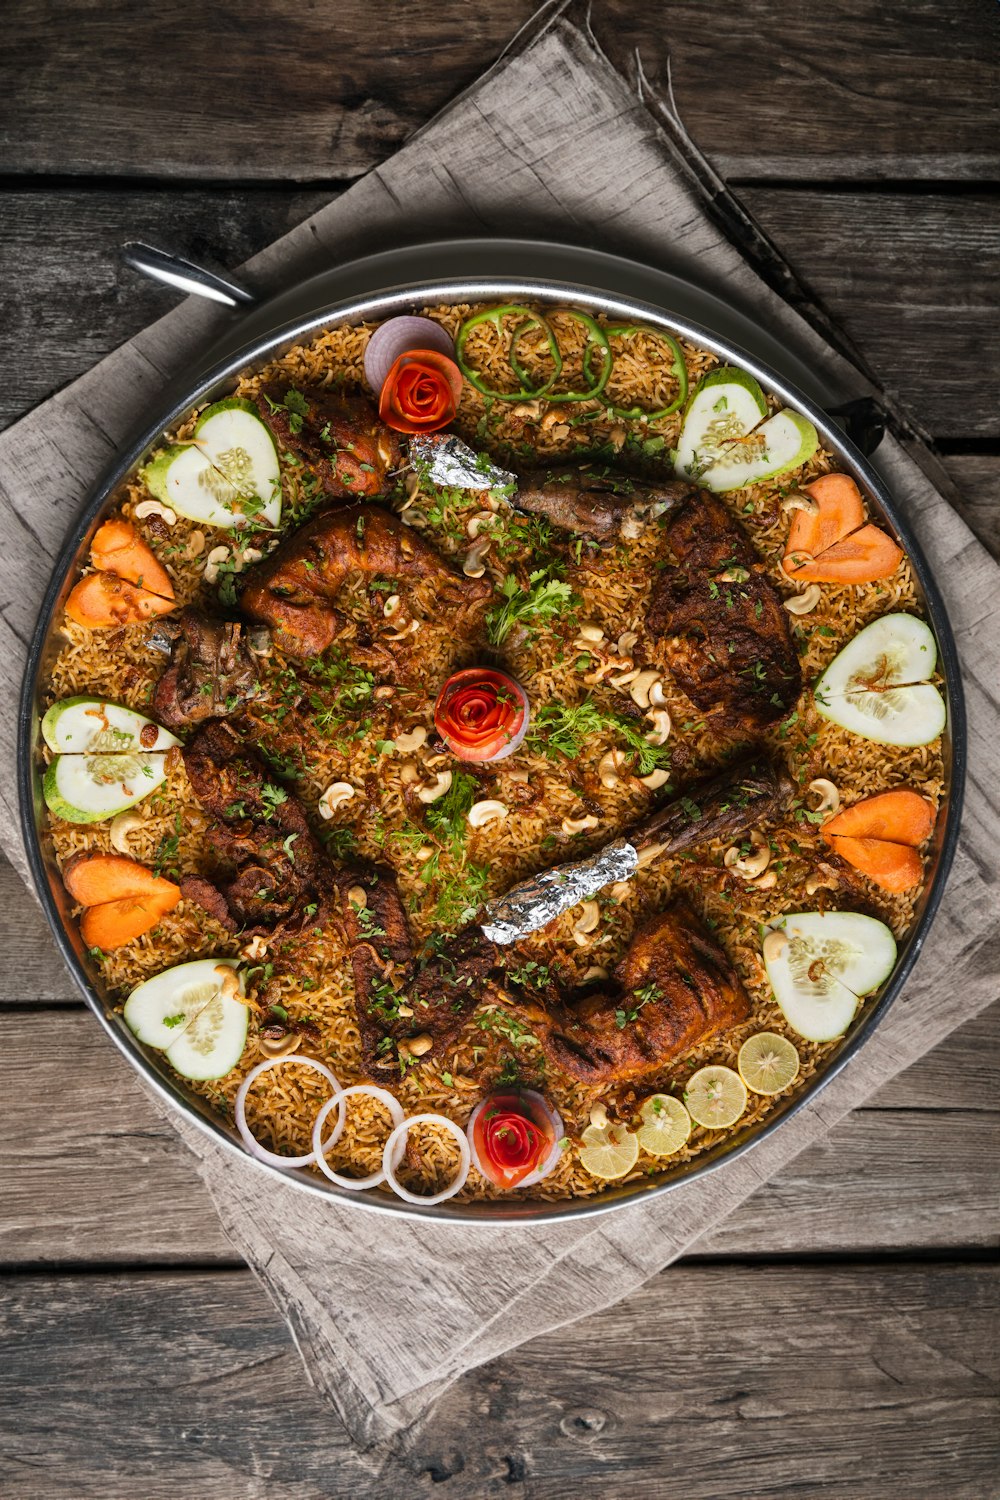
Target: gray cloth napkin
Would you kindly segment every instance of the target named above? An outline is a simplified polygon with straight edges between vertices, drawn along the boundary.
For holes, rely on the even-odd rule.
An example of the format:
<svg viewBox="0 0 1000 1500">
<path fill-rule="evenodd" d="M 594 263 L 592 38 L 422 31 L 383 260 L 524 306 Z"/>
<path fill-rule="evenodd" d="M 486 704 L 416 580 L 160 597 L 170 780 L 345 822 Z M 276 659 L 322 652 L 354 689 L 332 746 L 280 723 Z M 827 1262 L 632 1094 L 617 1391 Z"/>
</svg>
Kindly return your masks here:
<svg viewBox="0 0 1000 1500">
<path fill-rule="evenodd" d="M 971 775 L 961 845 L 939 917 L 906 991 L 867 1046 L 813 1103 L 741 1159 L 664 1196 L 578 1223 L 500 1228 L 398 1222 L 312 1198 L 243 1164 L 171 1113 L 170 1118 L 196 1156 L 227 1231 L 288 1321 L 315 1386 L 329 1396 L 368 1463 L 375 1466 L 407 1440 L 435 1398 L 465 1371 L 526 1340 L 623 1298 L 661 1270 L 867 1095 L 995 998 L 998 955 L 996 864 L 1000 756 L 996 698 L 1000 678 L 999 571 L 925 472 L 929 457 L 887 438 L 877 458 L 941 581 L 963 656 L 969 702 Z M 718 226 L 720 209 L 732 223 L 737 209 L 688 142 L 668 103 L 615 73 L 589 34 L 557 8 L 541 16 L 499 64 L 392 159 L 245 267 L 259 287 L 277 287 L 359 254 L 446 232 L 531 234 L 595 243 L 692 277 L 754 314 L 796 350 L 829 371 L 846 396 L 868 393 L 871 384 L 757 274 Z M 219 315 L 199 302 L 179 307 L 0 438 L 0 493 L 5 541 L 0 563 L 0 686 L 9 727 L 37 604 L 67 525 L 103 467 L 154 406 L 166 378 L 181 372 L 219 324 Z M 3 743 L 4 850 L 22 872 L 27 868 L 16 833 L 13 745 Z"/>
</svg>

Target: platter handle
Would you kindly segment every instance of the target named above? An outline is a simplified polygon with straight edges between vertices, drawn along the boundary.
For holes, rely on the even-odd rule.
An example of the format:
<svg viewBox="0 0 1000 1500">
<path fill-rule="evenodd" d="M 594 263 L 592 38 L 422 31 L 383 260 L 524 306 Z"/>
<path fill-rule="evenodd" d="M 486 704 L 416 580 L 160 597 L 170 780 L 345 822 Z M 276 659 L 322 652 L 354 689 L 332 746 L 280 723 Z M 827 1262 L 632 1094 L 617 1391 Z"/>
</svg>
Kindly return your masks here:
<svg viewBox="0 0 1000 1500">
<path fill-rule="evenodd" d="M 198 295 L 231 307 L 245 307 L 256 303 L 257 296 L 238 282 L 213 272 L 185 258 L 139 241 L 125 242 L 121 249 L 121 258 L 126 265 L 146 276 L 189 294 Z"/>
</svg>

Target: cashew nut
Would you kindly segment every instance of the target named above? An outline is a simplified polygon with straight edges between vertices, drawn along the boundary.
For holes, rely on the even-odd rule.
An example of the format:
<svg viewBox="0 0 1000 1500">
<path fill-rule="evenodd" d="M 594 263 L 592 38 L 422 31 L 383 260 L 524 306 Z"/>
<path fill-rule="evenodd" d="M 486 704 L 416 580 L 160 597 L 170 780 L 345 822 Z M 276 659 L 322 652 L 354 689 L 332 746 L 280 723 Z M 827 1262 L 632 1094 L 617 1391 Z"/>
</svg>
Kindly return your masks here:
<svg viewBox="0 0 1000 1500">
<path fill-rule="evenodd" d="M 609 976 L 608 970 L 602 966 L 596 965 L 590 965 L 581 978 L 581 983 L 585 984 L 587 983 L 606 980 Z"/>
<path fill-rule="evenodd" d="M 638 778 L 644 786 L 652 790 L 657 790 L 667 783 L 669 779 L 669 774 L 667 770 L 658 768 L 646 776 Z"/>
<path fill-rule="evenodd" d="M 756 889 L 764 890 L 773 888 L 777 882 L 777 875 L 772 869 L 768 871 L 750 882 Z"/>
<path fill-rule="evenodd" d="M 747 581 L 750 576 L 749 570 L 741 566 L 733 566 L 716 575 L 716 581 L 722 583 L 742 583 Z"/>
<path fill-rule="evenodd" d="M 667 705 L 667 698 L 662 680 L 658 679 L 650 688 L 649 695 L 649 703 L 651 708 L 661 708 Z"/>
<path fill-rule="evenodd" d="M 193 560 L 202 555 L 205 549 L 206 543 L 205 533 L 199 529 L 195 529 L 190 533 L 184 553 L 184 559 Z"/>
<path fill-rule="evenodd" d="M 616 645 L 618 652 L 623 655 L 630 655 L 638 640 L 638 633 L 634 631 L 627 631 L 619 636 Z"/>
<path fill-rule="evenodd" d="M 604 629 L 598 624 L 591 622 L 587 622 L 579 627 L 578 634 L 578 639 L 589 644 L 594 644 L 598 643 L 604 639 L 605 635 Z"/>
<path fill-rule="evenodd" d="M 575 939 L 581 946 L 585 943 L 587 936 L 596 930 L 600 921 L 600 908 L 598 902 L 594 900 L 588 900 L 581 904 L 580 916 L 574 922 L 572 931 Z"/>
<path fill-rule="evenodd" d="M 406 475 L 404 482 L 404 488 L 407 504 L 412 504 L 419 492 L 420 486 L 420 480 L 419 476 L 414 470 Z"/>
<path fill-rule="evenodd" d="M 624 769 L 627 759 L 626 755 L 621 750 L 610 750 L 600 760 L 598 769 L 602 785 L 608 789 L 613 789 L 620 781 L 620 772 Z"/>
<path fill-rule="evenodd" d="M 741 845 L 734 845 L 727 849 L 724 856 L 724 866 L 748 881 L 754 880 L 763 874 L 770 862 L 771 852 L 768 843 L 758 831 L 754 830 L 750 836 L 752 853 L 744 854 Z"/>
<path fill-rule="evenodd" d="M 825 864 L 820 864 L 818 871 L 809 876 L 805 883 L 805 890 L 808 895 L 814 895 L 822 889 L 839 890 L 841 882 L 832 868 Z"/>
<path fill-rule="evenodd" d="M 368 902 L 368 897 L 366 889 L 358 884 L 350 888 L 347 893 L 348 902 L 351 907 L 357 910 L 363 910 L 367 908 Z"/>
<path fill-rule="evenodd" d="M 602 1103 L 598 1102 L 591 1107 L 590 1114 L 590 1124 L 598 1129 L 605 1129 L 609 1123 L 609 1119 L 606 1108 Z"/>
<path fill-rule="evenodd" d="M 130 851 L 128 841 L 129 835 L 142 826 L 142 817 L 132 811 L 127 811 L 117 815 L 112 821 L 109 830 L 109 838 L 112 846 L 117 852 L 128 855 Z"/>
<path fill-rule="evenodd" d="M 816 778 L 809 783 L 807 791 L 816 795 L 819 799 L 814 810 L 819 813 L 827 812 L 834 814 L 839 810 L 841 803 L 839 791 L 833 782 L 825 778 Z"/>
<path fill-rule="evenodd" d="M 802 510 L 814 515 L 819 513 L 819 503 L 812 497 L 800 490 L 792 490 L 781 502 L 780 509 L 786 513 L 793 510 Z"/>
<path fill-rule="evenodd" d="M 301 1043 L 302 1038 L 300 1033 L 292 1032 L 286 1032 L 283 1036 L 276 1038 L 258 1037 L 258 1051 L 264 1058 L 275 1058 L 285 1056 L 297 1051 Z"/>
<path fill-rule="evenodd" d="M 643 869 L 651 863 L 663 852 L 666 847 L 665 843 L 653 843 L 638 851 L 637 869 Z"/>
<path fill-rule="evenodd" d="M 398 642 L 403 640 L 408 636 L 419 632 L 421 622 L 415 618 L 411 618 L 407 625 L 403 626 L 385 636 L 385 640 L 391 642 Z"/>
<path fill-rule="evenodd" d="M 415 857 L 418 862 L 424 863 L 433 856 L 434 850 L 431 846 L 423 845 L 416 850 Z"/>
<path fill-rule="evenodd" d="M 818 584 L 812 583 L 802 593 L 789 597 L 783 601 L 785 610 L 796 616 L 801 616 L 809 613 L 817 606 L 822 596 L 822 592 Z"/>
<path fill-rule="evenodd" d="M 420 773 L 415 763 L 411 761 L 406 761 L 401 764 L 399 769 L 400 779 L 404 785 L 410 785 L 415 783 L 420 780 Z"/>
<path fill-rule="evenodd" d="M 154 499 L 141 502 L 133 508 L 134 519 L 141 520 L 153 515 L 159 516 L 167 526 L 173 526 L 177 519 L 177 513 L 170 507 Z"/>
<path fill-rule="evenodd" d="M 268 946 L 266 939 L 261 935 L 257 935 L 241 949 L 241 957 L 247 960 L 256 962 L 265 956 Z"/>
<path fill-rule="evenodd" d="M 482 577 L 485 572 L 485 558 L 492 545 L 492 537 L 480 537 L 467 552 L 463 565 L 463 572 L 467 577 L 474 578 Z"/>
<path fill-rule="evenodd" d="M 449 769 L 436 774 L 433 782 L 421 785 L 417 790 L 417 796 L 420 801 L 426 804 L 432 803 L 447 792 L 451 787 L 453 776 Z"/>
<path fill-rule="evenodd" d="M 645 669 L 637 674 L 629 688 L 630 695 L 637 706 L 648 709 L 650 705 L 650 691 L 652 687 L 659 679 L 659 672 L 654 669 Z"/>
<path fill-rule="evenodd" d="M 210 584 L 217 581 L 219 573 L 219 565 L 227 560 L 230 555 L 229 548 L 225 546 L 219 546 L 212 549 L 208 554 L 203 571 L 203 579 Z"/>
<path fill-rule="evenodd" d="M 467 821 L 470 827 L 478 829 L 486 826 L 495 821 L 504 821 L 508 815 L 508 807 L 502 802 L 493 798 L 474 802 L 467 815 Z"/>
<path fill-rule="evenodd" d="M 217 964 L 214 970 L 219 982 L 218 986 L 219 992 L 226 998 L 243 1002 L 243 998 L 241 994 L 239 978 L 233 966 L 229 964 Z"/>
<path fill-rule="evenodd" d="M 657 708 L 650 711 L 647 716 L 653 721 L 654 729 L 645 735 L 645 740 L 653 746 L 662 746 L 666 744 L 671 732 L 672 724 L 670 713 L 666 708 Z"/>
<path fill-rule="evenodd" d="M 432 1035 L 424 1033 L 398 1042 L 398 1051 L 404 1055 L 416 1058 L 423 1056 L 431 1050 L 434 1046 Z"/>
<path fill-rule="evenodd" d="M 561 830 L 564 834 L 574 835 L 597 827 L 600 821 L 594 814 L 587 814 L 577 819 L 564 817 L 561 822 Z"/>
<path fill-rule="evenodd" d="M 771 962 L 777 959 L 789 945 L 789 939 L 784 931 L 780 929 L 770 929 L 765 935 L 762 949 L 765 962 Z"/>
<path fill-rule="evenodd" d="M 479 537 L 483 526 L 494 521 L 493 511 L 485 510 L 474 514 L 467 523 L 466 530 L 469 537 L 474 540 Z"/>
<path fill-rule="evenodd" d="M 418 725 L 409 731 L 395 736 L 394 741 L 397 750 L 405 754 L 419 749 L 427 740 L 427 730 L 423 725 Z"/>
<path fill-rule="evenodd" d="M 634 668 L 613 677 L 609 678 L 610 685 L 620 689 L 626 687 L 631 683 L 639 676 L 639 669 Z"/>
<path fill-rule="evenodd" d="M 336 782 L 328 786 L 319 800 L 318 807 L 321 816 L 327 820 L 332 818 L 336 809 L 354 797 L 356 793 L 355 788 L 348 782 Z"/>
<path fill-rule="evenodd" d="M 383 606 L 383 614 L 386 619 L 392 619 L 399 612 L 402 603 L 401 598 L 398 594 L 391 594 L 385 600 Z"/>
</svg>

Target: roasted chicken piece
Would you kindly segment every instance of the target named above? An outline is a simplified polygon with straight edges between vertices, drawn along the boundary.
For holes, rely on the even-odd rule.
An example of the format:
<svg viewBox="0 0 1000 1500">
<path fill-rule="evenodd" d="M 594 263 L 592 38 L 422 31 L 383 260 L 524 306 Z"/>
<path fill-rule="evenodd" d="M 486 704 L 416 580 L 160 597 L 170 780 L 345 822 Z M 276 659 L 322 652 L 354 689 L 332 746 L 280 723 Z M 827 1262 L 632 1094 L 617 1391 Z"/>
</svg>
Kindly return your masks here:
<svg viewBox="0 0 1000 1500">
<path fill-rule="evenodd" d="M 680 503 L 690 489 L 690 484 L 680 481 L 649 486 L 607 469 L 571 463 L 527 472 L 519 477 L 517 492 L 511 502 L 517 509 L 546 517 L 557 527 L 603 542 L 638 538 L 647 523 Z"/>
<path fill-rule="evenodd" d="M 355 987 L 355 1004 L 365 1068 L 374 1078 L 399 1068 L 400 1050 L 420 1038 L 421 1050 L 413 1056 L 429 1056 L 440 1050 L 458 1034 L 472 1010 L 495 994 L 494 981 L 499 973 L 499 952 L 476 927 L 446 941 L 425 961 L 414 961 L 406 916 L 393 872 L 382 867 L 354 865 L 337 872 L 339 925 L 350 951 Z"/>
<path fill-rule="evenodd" d="M 155 688 L 151 702 L 151 715 L 168 729 L 176 730 L 230 713 L 252 699 L 259 691 L 257 666 L 247 647 L 245 629 L 241 623 L 211 619 L 192 608 L 186 608 L 179 617 L 177 634 L 173 642 L 170 663 Z"/>
<path fill-rule="evenodd" d="M 748 1016 L 751 1005 L 741 981 L 728 958 L 681 898 L 641 924 L 613 975 L 613 986 L 586 995 L 576 1001 L 552 1000 L 531 1016 L 534 1031 L 550 1064 L 588 1085 L 603 1086 L 660 1075 L 671 1061 Z"/>
<path fill-rule="evenodd" d="M 387 475 L 401 465 L 399 435 L 382 422 L 373 404 L 364 396 L 348 396 L 335 389 L 269 384 L 262 386 L 256 398 L 258 409 L 282 450 L 289 451 L 318 478 L 322 494 L 332 499 L 355 499 L 380 495 L 386 488 Z"/>
<path fill-rule="evenodd" d="M 288 655 L 303 657 L 319 654 L 330 646 L 345 623 L 333 605 L 350 572 L 392 580 L 402 589 L 408 579 L 434 579 L 442 605 L 454 607 L 468 606 L 489 598 L 493 588 L 487 579 L 471 579 L 453 571 L 429 544 L 391 513 L 375 506 L 366 505 L 324 513 L 305 525 L 278 548 L 268 559 L 247 571 L 240 601 L 244 614 L 273 627 L 275 644 Z"/>
<path fill-rule="evenodd" d="M 649 630 L 661 640 L 661 651 L 678 686 L 701 712 L 712 715 L 717 727 L 748 734 L 788 715 L 802 688 L 801 669 L 779 594 L 766 576 L 763 563 L 743 529 L 720 499 L 705 491 L 693 490 L 665 523 L 665 537 L 675 563 L 663 569 L 656 583 L 647 622 Z"/>
<path fill-rule="evenodd" d="M 210 877 L 191 877 L 181 883 L 182 893 L 202 906 L 231 929 L 275 939 L 285 939 L 322 930 L 334 913 L 334 870 L 310 829 L 303 806 L 293 794 L 274 782 L 260 757 L 225 722 L 213 721 L 203 726 L 183 752 L 185 768 L 197 801 L 216 822 L 209 829 L 208 842 L 217 863 Z"/>
</svg>

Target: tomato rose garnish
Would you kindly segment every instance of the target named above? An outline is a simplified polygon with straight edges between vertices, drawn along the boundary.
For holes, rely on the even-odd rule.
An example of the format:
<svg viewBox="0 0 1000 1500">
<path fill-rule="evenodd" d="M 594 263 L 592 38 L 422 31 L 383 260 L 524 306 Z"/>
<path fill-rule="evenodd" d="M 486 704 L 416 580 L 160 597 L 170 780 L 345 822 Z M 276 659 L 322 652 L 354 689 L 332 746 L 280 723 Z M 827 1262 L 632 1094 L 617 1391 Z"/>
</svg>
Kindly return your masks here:
<svg viewBox="0 0 1000 1500">
<path fill-rule="evenodd" d="M 453 420 L 461 397 L 463 378 L 455 362 L 437 350 L 419 349 L 401 354 L 390 369 L 382 386 L 379 399 L 379 415 L 391 428 L 406 433 L 432 432 L 442 429 Z"/>
<path fill-rule="evenodd" d="M 554 1149 L 561 1123 L 540 1095 L 527 1091 L 511 1093 L 497 1093 L 484 1100 L 473 1113 L 469 1131 L 474 1163 L 479 1171 L 496 1186 L 507 1189 L 519 1186 L 535 1173 L 544 1176 L 559 1157 Z"/>
<path fill-rule="evenodd" d="M 444 685 L 435 704 L 434 719 L 437 730 L 453 754 L 466 761 L 486 762 L 505 758 L 519 746 L 527 729 L 529 714 L 528 699 L 523 689 L 513 678 L 495 669 L 475 667 L 454 674 Z"/>
</svg>

